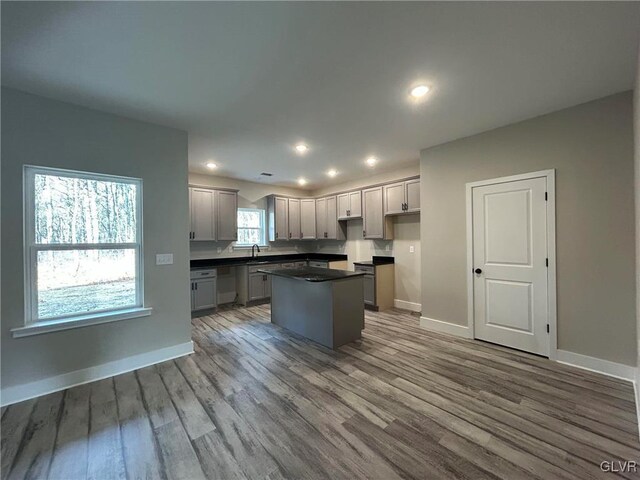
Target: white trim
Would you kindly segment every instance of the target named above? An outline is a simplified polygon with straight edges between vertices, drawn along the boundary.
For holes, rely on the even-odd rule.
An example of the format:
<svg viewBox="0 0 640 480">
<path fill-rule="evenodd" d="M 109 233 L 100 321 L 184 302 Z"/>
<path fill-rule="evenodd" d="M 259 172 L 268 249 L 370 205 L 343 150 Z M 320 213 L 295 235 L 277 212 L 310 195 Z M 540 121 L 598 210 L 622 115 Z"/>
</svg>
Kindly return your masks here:
<svg viewBox="0 0 640 480">
<path fill-rule="evenodd" d="M 555 169 L 534 172 L 467 183 L 466 188 L 466 224 L 467 258 L 467 324 L 470 334 L 470 338 L 474 338 L 474 313 L 473 270 L 474 266 L 473 257 L 473 218 L 472 189 L 476 187 L 536 178 L 545 177 L 548 197 L 547 202 L 547 256 L 549 263 L 547 271 L 548 301 L 549 345 L 548 357 L 552 360 L 557 360 L 557 307 L 556 274 L 556 239 L 555 192 Z"/>
<path fill-rule="evenodd" d="M 136 272 L 135 287 L 136 305 L 126 306 L 127 310 L 139 309 L 144 311 L 144 254 L 143 223 L 143 180 L 139 178 L 125 177 L 106 174 L 30 165 L 23 165 L 23 257 L 24 278 L 23 276 L 25 314 L 24 327 L 35 326 L 34 334 L 42 332 L 40 327 L 44 325 L 52 325 L 53 319 L 38 319 L 37 312 L 38 301 L 37 278 L 37 251 L 43 251 L 114 249 L 130 249 L 135 250 L 136 260 L 135 266 Z M 35 194 L 34 187 L 36 174 L 108 182 L 115 182 L 136 186 L 136 242 L 114 244 L 110 243 L 84 244 L 35 244 Z M 61 325 L 63 320 L 67 322 L 77 319 L 82 320 L 86 317 L 82 315 L 55 317 Z M 106 310 L 90 312 L 95 315 L 100 315 L 106 312 L 113 312 L 117 317 L 122 310 Z M 48 331 L 61 330 L 56 328 Z"/>
<path fill-rule="evenodd" d="M 601 359 L 563 350 L 557 350 L 557 362 L 597 373 L 624 380 L 630 381 L 635 383 L 636 367 L 630 366 Z"/>
<path fill-rule="evenodd" d="M 634 391 L 634 396 L 635 400 L 636 412 L 638 425 L 640 428 L 640 389 L 638 385 L 638 381 L 640 380 L 638 376 L 638 373 L 640 373 L 640 369 L 636 369 L 636 378 L 634 382 L 633 381 Z M 639 432 L 639 439 L 640 437 L 640 430 Z"/>
<path fill-rule="evenodd" d="M 465 338 L 473 338 L 471 329 L 465 325 L 461 325 L 439 320 L 426 317 L 420 317 L 420 324 L 421 327 L 431 331 L 448 334 Z"/>
<path fill-rule="evenodd" d="M 67 317 L 60 319 L 36 322 L 25 326 L 11 329 L 13 338 L 17 338 L 59 331 L 124 320 L 142 317 L 150 316 L 152 312 L 152 308 L 131 308 L 121 310 L 104 312 L 72 317 Z"/>
<path fill-rule="evenodd" d="M 395 308 L 407 310 L 420 313 L 422 308 L 420 303 L 411 302 L 403 300 L 398 299 L 394 299 L 394 306 Z"/>
<path fill-rule="evenodd" d="M 193 343 L 191 341 L 175 345 L 132 356 L 79 370 L 74 371 L 37 381 L 2 389 L 0 393 L 0 405 L 4 406 L 87 383 L 121 374 L 193 353 Z"/>
</svg>

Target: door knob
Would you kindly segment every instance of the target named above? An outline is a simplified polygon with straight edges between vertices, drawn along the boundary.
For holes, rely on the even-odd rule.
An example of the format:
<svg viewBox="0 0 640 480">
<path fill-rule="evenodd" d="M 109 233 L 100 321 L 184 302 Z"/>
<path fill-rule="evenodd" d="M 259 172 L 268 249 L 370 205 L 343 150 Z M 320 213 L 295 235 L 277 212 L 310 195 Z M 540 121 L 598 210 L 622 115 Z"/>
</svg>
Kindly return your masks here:
<svg viewBox="0 0 640 480">
<path fill-rule="evenodd" d="M 482 273 L 482 269 L 478 268 L 477 268 L 473 271 L 477 274 L 481 274 Z"/>
</svg>

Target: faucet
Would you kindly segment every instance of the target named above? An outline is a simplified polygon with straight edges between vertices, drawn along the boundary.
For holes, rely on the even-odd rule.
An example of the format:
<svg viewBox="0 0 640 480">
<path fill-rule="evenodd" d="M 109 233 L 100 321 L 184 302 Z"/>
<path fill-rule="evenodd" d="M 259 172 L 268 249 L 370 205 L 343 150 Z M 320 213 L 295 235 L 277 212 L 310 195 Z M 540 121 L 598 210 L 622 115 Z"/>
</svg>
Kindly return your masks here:
<svg viewBox="0 0 640 480">
<path fill-rule="evenodd" d="M 255 258 L 255 254 L 254 249 L 257 248 L 257 252 L 260 253 L 260 248 L 258 244 L 253 244 L 251 248 L 251 258 L 253 259 Z"/>
</svg>

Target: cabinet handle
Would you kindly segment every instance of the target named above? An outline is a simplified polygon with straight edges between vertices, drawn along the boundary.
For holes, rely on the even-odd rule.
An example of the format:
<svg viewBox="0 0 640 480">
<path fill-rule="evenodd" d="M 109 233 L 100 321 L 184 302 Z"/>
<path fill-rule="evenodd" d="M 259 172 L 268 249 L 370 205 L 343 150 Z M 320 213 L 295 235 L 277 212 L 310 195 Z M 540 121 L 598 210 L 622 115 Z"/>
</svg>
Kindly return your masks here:
<svg viewBox="0 0 640 480">
<path fill-rule="evenodd" d="M 363 237 L 366 237 L 366 232 L 367 231 L 363 230 Z"/>
<path fill-rule="evenodd" d="M 292 234 L 290 231 L 289 233 L 289 237 L 291 240 L 292 236 Z"/>
<path fill-rule="evenodd" d="M 199 289 L 198 288 L 198 286 L 197 282 L 194 282 L 195 290 Z"/>
<path fill-rule="evenodd" d="M 277 240 L 278 236 L 278 232 L 275 232 L 275 237 Z"/>
</svg>

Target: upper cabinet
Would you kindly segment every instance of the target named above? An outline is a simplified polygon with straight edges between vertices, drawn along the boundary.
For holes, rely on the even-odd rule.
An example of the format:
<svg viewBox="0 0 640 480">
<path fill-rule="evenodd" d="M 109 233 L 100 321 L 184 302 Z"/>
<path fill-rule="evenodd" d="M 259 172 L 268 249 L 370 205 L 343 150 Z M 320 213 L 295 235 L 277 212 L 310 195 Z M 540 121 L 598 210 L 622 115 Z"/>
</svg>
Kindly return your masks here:
<svg viewBox="0 0 640 480">
<path fill-rule="evenodd" d="M 216 198 L 217 224 L 217 239 L 220 241 L 233 241 L 237 240 L 237 213 L 238 209 L 237 204 L 237 192 L 225 191 L 215 191 Z"/>
<path fill-rule="evenodd" d="M 292 240 L 297 240 L 301 238 L 301 227 L 300 204 L 300 199 L 295 199 L 289 198 L 288 200 L 289 220 L 288 218 L 289 227 L 288 238 Z"/>
<path fill-rule="evenodd" d="M 363 218 L 363 237 L 366 239 L 383 239 L 388 240 L 393 238 L 393 226 L 391 222 L 391 218 L 387 218 L 384 214 L 383 207 L 383 199 L 384 195 L 382 186 L 362 190 Z"/>
<path fill-rule="evenodd" d="M 189 188 L 190 212 L 190 229 L 189 236 L 190 240 L 207 241 L 216 241 L 215 203 L 215 192 L 207 189 L 193 188 Z"/>
<path fill-rule="evenodd" d="M 362 192 L 358 190 L 337 195 L 338 220 L 347 220 L 362 217 Z"/>
<path fill-rule="evenodd" d="M 300 222 L 301 227 L 300 230 L 301 235 L 300 236 L 301 239 L 316 239 L 316 199 L 300 199 L 300 211 L 301 215 Z"/>
<path fill-rule="evenodd" d="M 384 186 L 384 215 L 396 215 L 408 213 L 415 213 L 420 211 L 420 181 L 419 178 L 391 184 Z"/>
<path fill-rule="evenodd" d="M 190 225 L 189 239 L 193 241 L 221 241 L 225 240 L 232 241 L 237 239 L 237 191 L 227 190 L 217 190 L 195 187 L 189 187 Z"/>
<path fill-rule="evenodd" d="M 331 197 L 321 198 L 316 200 L 316 239 L 323 239 L 344 240 L 346 237 L 346 226 L 338 222 L 337 199 L 336 195 Z"/>
<path fill-rule="evenodd" d="M 267 203 L 268 207 L 269 235 L 269 241 L 286 240 L 289 238 L 289 204 L 287 198 L 270 196 Z"/>
</svg>

